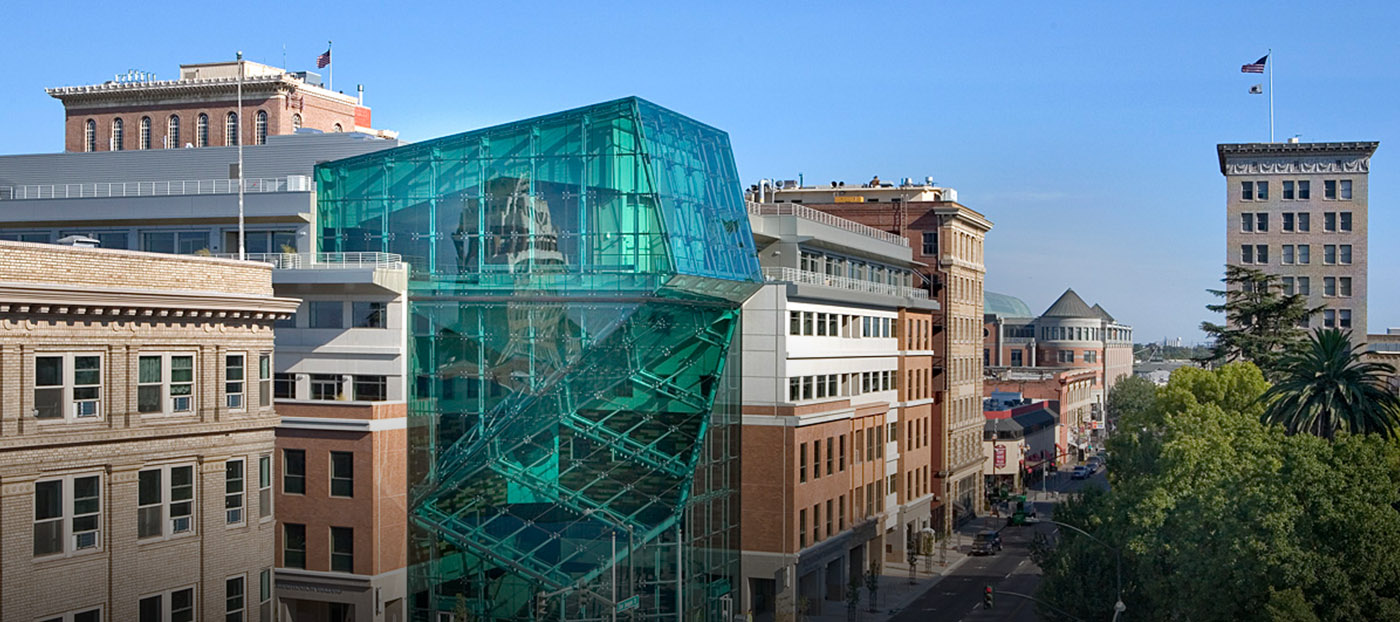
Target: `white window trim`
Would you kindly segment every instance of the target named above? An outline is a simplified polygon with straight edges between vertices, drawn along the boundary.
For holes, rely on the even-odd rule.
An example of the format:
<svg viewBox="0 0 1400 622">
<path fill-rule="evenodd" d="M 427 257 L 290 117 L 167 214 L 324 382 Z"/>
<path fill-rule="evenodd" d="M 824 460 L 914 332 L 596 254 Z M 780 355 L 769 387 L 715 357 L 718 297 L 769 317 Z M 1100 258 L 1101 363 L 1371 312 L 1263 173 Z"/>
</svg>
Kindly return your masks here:
<svg viewBox="0 0 1400 622">
<path fill-rule="evenodd" d="M 77 615 L 86 613 L 97 612 L 99 620 L 105 620 L 104 613 L 104 608 L 100 605 L 85 607 L 60 613 L 56 613 L 36 618 L 37 622 L 51 622 L 57 620 L 63 622 L 72 622 Z"/>
<path fill-rule="evenodd" d="M 224 502 L 223 506 L 225 518 L 225 525 L 229 528 L 241 527 L 247 524 L 248 505 L 248 460 L 241 456 L 225 460 L 224 481 Z M 240 464 L 241 486 L 236 492 L 230 492 L 228 488 L 229 481 L 228 474 L 228 468 L 230 464 L 236 462 Z M 230 507 L 230 498 L 238 496 L 238 505 Z M 237 519 L 233 518 L 237 512 Z"/>
<path fill-rule="evenodd" d="M 273 484 L 275 477 L 272 460 L 273 454 L 263 454 L 258 456 L 259 472 L 259 481 L 258 485 L 259 497 L 259 511 L 260 515 L 259 522 L 267 522 L 274 519 L 274 503 Z M 266 461 L 267 483 L 265 487 L 262 483 L 263 462 Z"/>
<path fill-rule="evenodd" d="M 39 358 L 58 357 L 63 358 L 62 381 L 62 415 L 57 418 L 48 418 L 40 419 L 36 417 L 37 409 L 31 409 L 30 416 L 41 424 L 80 421 L 102 421 L 105 417 L 102 405 L 105 392 L 105 372 L 107 368 L 104 354 L 99 351 L 36 351 L 30 360 L 30 398 L 34 397 L 33 392 L 44 388 L 52 389 L 59 385 L 41 387 L 37 386 L 37 362 Z M 76 372 L 74 358 L 93 356 L 98 358 L 99 364 L 98 371 L 99 375 L 98 396 L 97 400 L 83 400 L 96 403 L 95 413 L 90 415 L 78 415 L 78 403 L 74 398 L 75 383 L 73 378 Z M 88 387 L 94 385 L 82 385 Z"/>
<path fill-rule="evenodd" d="M 249 615 L 250 610 L 249 603 L 249 586 L 248 575 L 245 573 L 226 576 L 224 582 L 223 598 L 225 603 L 224 607 L 225 611 L 222 619 L 227 620 L 229 615 L 238 614 L 241 621 L 246 622 L 251 619 Z M 228 586 L 228 582 L 234 579 L 241 580 L 242 584 L 241 604 L 240 608 L 233 610 L 229 609 L 228 598 L 229 600 Z"/>
<path fill-rule="evenodd" d="M 267 408 L 272 406 L 274 400 L 273 395 L 273 380 L 274 376 L 272 356 L 272 352 L 262 352 L 258 354 L 258 366 L 259 408 Z"/>
<path fill-rule="evenodd" d="M 140 358 L 149 357 L 161 357 L 161 379 L 159 383 L 161 394 L 161 411 L 139 413 L 144 417 L 190 416 L 195 414 L 199 407 L 197 399 L 199 391 L 199 353 L 195 351 L 176 351 L 143 351 L 138 353 L 136 375 L 135 380 L 138 387 L 138 411 L 139 409 L 139 387 L 155 385 L 157 383 L 141 383 L 140 378 Z M 171 378 L 173 371 L 171 364 L 173 357 L 190 357 L 192 363 L 191 372 L 190 391 L 188 395 L 176 396 L 171 394 L 172 382 Z M 188 408 L 177 409 L 178 399 L 188 399 Z"/>
<path fill-rule="evenodd" d="M 57 481 L 62 482 L 62 514 L 57 520 L 61 522 L 63 551 L 33 557 L 37 560 L 61 559 L 79 555 L 83 555 L 102 552 L 105 548 L 103 533 L 104 518 L 103 513 L 106 491 L 104 477 L 101 471 L 95 472 L 78 472 L 55 477 L 47 477 L 35 480 L 35 491 L 30 494 L 31 505 L 34 501 L 38 483 Z M 73 528 L 74 512 L 74 489 L 73 480 L 88 477 L 98 477 L 98 510 L 96 514 L 98 525 L 93 546 L 78 548 Z M 39 523 L 31 509 L 30 516 L 31 555 L 33 550 L 33 526 Z M 87 611 L 91 609 L 82 609 L 77 612 Z M 45 523 L 56 519 L 48 519 Z"/>
<path fill-rule="evenodd" d="M 174 601 L 171 597 L 174 593 L 187 590 L 191 591 L 191 608 L 194 621 L 201 618 L 199 606 L 199 594 L 198 585 L 190 584 L 160 592 L 144 594 L 138 597 L 138 613 L 140 601 L 155 597 L 161 597 L 161 622 L 168 622 L 171 618 L 171 607 Z"/>
<path fill-rule="evenodd" d="M 248 372 L 250 356 L 247 352 L 235 351 L 225 353 L 223 357 L 223 372 L 224 406 L 231 412 L 246 412 L 248 400 Z M 240 358 L 241 379 L 232 379 L 229 375 L 232 368 L 230 359 L 236 357 Z M 235 392 L 229 389 L 236 384 L 239 390 Z"/>
<path fill-rule="evenodd" d="M 176 538 L 189 537 L 197 535 L 197 519 L 199 515 L 200 483 L 199 465 L 192 462 L 180 462 L 167 464 L 151 465 L 138 471 L 137 521 L 139 535 L 139 510 L 148 507 L 161 507 L 161 534 L 143 537 L 138 536 L 138 543 L 158 542 Z M 171 470 L 188 466 L 191 470 L 191 495 L 188 501 L 191 505 L 188 518 L 189 524 L 184 530 L 176 531 L 174 521 L 171 517 L 171 506 L 173 502 L 171 498 Z M 139 498 L 139 472 L 154 471 L 161 472 L 160 499 L 159 503 L 141 505 Z"/>
</svg>

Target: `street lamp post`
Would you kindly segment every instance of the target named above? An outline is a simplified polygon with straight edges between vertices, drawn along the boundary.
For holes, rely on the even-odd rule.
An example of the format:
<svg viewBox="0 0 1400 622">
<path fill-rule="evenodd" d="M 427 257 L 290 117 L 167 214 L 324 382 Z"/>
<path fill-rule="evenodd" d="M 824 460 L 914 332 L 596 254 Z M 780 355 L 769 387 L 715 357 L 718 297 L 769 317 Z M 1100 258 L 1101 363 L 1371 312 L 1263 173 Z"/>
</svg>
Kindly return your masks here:
<svg viewBox="0 0 1400 622">
<path fill-rule="evenodd" d="M 1049 519 L 1046 519 L 1046 521 L 1072 530 L 1089 538 L 1093 541 L 1101 545 L 1106 547 L 1115 553 L 1115 566 L 1117 599 L 1114 605 L 1114 612 L 1113 621 L 1116 622 L 1121 614 L 1127 609 L 1122 600 L 1121 579 L 1121 550 L 1111 545 L 1082 529 L 1073 525 Z"/>
</svg>

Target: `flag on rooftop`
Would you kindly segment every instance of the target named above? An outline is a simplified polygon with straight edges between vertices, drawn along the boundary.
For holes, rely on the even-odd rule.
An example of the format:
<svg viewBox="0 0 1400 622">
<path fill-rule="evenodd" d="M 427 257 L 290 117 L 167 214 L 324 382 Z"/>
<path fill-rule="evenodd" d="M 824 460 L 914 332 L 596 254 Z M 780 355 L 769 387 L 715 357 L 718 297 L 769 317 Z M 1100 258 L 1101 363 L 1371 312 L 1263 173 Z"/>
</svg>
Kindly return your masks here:
<svg viewBox="0 0 1400 622">
<path fill-rule="evenodd" d="M 317 64 L 317 68 L 323 68 L 329 65 L 331 61 L 331 51 L 329 48 L 327 51 L 318 57 Z"/>
<path fill-rule="evenodd" d="M 1269 55 L 1265 55 L 1253 63 L 1243 65 L 1241 69 L 1242 73 L 1263 73 Z"/>
</svg>

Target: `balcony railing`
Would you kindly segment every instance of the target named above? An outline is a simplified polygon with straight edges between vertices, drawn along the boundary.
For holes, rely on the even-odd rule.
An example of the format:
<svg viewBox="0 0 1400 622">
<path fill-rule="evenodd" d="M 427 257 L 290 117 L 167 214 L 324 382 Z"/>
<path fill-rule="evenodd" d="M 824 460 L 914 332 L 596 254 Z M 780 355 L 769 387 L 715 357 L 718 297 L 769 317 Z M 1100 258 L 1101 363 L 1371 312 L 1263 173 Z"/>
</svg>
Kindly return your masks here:
<svg viewBox="0 0 1400 622">
<path fill-rule="evenodd" d="M 0 186 L 0 200 L 90 198 L 196 195 L 203 194 L 230 194 L 238 192 L 237 180 L 231 179 L 205 180 L 148 181 Z M 312 190 L 311 177 L 303 175 L 292 175 L 284 177 L 244 179 L 244 193 L 299 192 L 308 192 Z"/>
<path fill-rule="evenodd" d="M 347 252 L 337 253 L 246 253 L 246 260 L 271 264 L 278 269 L 355 269 L 374 268 L 397 269 L 403 266 L 402 256 L 398 254 L 377 252 Z M 239 259 L 236 253 L 214 254 L 216 258 Z"/>
<path fill-rule="evenodd" d="M 907 238 L 871 227 L 834 215 L 800 205 L 787 203 L 777 204 L 746 201 L 748 212 L 755 215 L 790 215 L 841 229 L 900 246 L 909 247 Z"/>
<path fill-rule="evenodd" d="M 763 268 L 766 280 L 773 282 L 788 282 L 810 284 L 854 291 L 906 298 L 928 299 L 928 292 L 921 289 L 890 284 L 878 283 L 791 268 Z"/>
</svg>

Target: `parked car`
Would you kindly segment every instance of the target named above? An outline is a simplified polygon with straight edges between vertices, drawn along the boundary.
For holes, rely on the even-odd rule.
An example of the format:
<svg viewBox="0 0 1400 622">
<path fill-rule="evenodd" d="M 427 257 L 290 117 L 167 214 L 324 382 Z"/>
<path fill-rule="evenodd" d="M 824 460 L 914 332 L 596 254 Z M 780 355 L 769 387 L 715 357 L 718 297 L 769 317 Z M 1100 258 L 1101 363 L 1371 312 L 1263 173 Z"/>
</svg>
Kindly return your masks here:
<svg viewBox="0 0 1400 622">
<path fill-rule="evenodd" d="M 992 555 L 1003 549 L 1002 540 L 998 532 L 989 530 L 978 533 L 975 537 L 972 544 L 970 553 L 974 555 Z"/>
<path fill-rule="evenodd" d="M 1096 456 L 1091 458 L 1090 458 L 1086 464 L 1091 474 L 1099 471 L 1103 467 L 1104 463 L 1102 459 Z"/>
<path fill-rule="evenodd" d="M 1079 480 L 1086 479 L 1091 473 L 1090 468 L 1082 464 L 1074 467 L 1071 477 L 1074 480 Z"/>
</svg>

